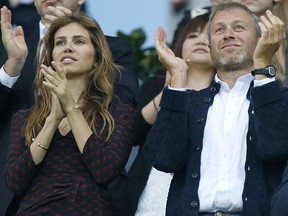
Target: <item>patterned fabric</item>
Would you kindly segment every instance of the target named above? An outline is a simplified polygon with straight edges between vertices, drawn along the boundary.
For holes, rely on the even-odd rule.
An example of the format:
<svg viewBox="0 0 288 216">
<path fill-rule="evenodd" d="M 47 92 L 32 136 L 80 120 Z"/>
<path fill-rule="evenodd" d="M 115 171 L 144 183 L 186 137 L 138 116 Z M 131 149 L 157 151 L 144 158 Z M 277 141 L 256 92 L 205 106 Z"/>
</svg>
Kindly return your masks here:
<svg viewBox="0 0 288 216">
<path fill-rule="evenodd" d="M 5 176 L 8 187 L 16 194 L 21 194 L 22 198 L 17 215 L 97 215 L 111 215 L 111 210 L 107 188 L 107 184 L 113 180 L 124 167 L 129 155 L 133 141 L 133 132 L 135 125 L 135 120 L 134 109 L 127 105 L 112 104 L 109 109 L 115 121 L 115 128 L 113 133 L 109 140 L 105 143 L 105 135 L 98 136 L 93 134 L 88 138 L 82 155 L 79 151 L 71 130 L 66 136 L 62 136 L 58 129 L 55 133 L 52 142 L 46 155 L 42 163 L 37 166 L 33 162 L 30 148 L 24 145 L 24 138 L 21 132 L 24 122 L 28 114 L 27 112 L 19 112 L 14 115 L 12 123 L 10 142 Z M 100 131 L 102 127 L 100 119 L 96 123 L 96 130 Z"/>
</svg>

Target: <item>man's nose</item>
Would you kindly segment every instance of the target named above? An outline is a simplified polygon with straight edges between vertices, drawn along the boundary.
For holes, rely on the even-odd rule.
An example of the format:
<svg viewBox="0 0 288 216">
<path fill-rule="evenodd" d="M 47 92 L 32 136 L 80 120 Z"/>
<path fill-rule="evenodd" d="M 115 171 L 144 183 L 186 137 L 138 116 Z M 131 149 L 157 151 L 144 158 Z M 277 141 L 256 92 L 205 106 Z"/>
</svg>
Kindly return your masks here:
<svg viewBox="0 0 288 216">
<path fill-rule="evenodd" d="M 234 36 L 234 32 L 232 28 L 227 28 L 226 30 L 225 28 L 224 37 L 227 38 L 234 38 L 235 34 Z"/>
</svg>

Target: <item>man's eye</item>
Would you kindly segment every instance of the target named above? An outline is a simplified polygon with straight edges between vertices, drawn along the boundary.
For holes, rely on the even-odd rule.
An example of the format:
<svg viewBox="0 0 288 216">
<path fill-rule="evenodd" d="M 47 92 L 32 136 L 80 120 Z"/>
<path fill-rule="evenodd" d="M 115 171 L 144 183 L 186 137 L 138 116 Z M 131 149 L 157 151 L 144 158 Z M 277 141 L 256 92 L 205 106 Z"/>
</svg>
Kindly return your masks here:
<svg viewBox="0 0 288 216">
<path fill-rule="evenodd" d="M 236 25 L 234 28 L 236 29 L 234 30 L 243 30 L 244 28 L 244 27 L 240 25 Z"/>
<path fill-rule="evenodd" d="M 223 32 L 225 30 L 222 28 L 217 28 L 215 32 L 218 34 Z"/>
</svg>

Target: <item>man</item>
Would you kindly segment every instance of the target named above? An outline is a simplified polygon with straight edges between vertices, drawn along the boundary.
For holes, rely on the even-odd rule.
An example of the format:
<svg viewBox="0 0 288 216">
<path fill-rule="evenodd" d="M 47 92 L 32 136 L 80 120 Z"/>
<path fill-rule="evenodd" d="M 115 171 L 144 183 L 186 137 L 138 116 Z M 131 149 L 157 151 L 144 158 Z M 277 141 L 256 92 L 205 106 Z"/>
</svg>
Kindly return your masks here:
<svg viewBox="0 0 288 216">
<path fill-rule="evenodd" d="M 274 188 L 279 182 L 282 170 L 275 172 L 273 166 L 284 166 L 285 162 L 282 150 L 287 144 L 288 133 L 282 130 L 288 117 L 283 113 L 287 112 L 288 96 L 282 97 L 279 84 L 275 79 L 275 69 L 271 64 L 272 57 L 279 47 L 284 37 L 284 23 L 269 11 L 262 17 L 258 26 L 258 18 L 245 6 L 235 2 L 220 3 L 211 14 L 208 29 L 210 41 L 211 56 L 217 71 L 215 78 L 207 89 L 199 91 L 185 90 L 188 59 L 184 60 L 175 57 L 165 44 L 165 32 L 160 28 L 156 33 L 156 48 L 161 62 L 171 74 L 171 85 L 164 89 L 161 102 L 161 109 L 147 139 L 145 148 L 147 158 L 155 168 L 162 171 L 175 173 L 170 187 L 166 210 L 166 215 L 197 216 L 227 215 L 234 216 L 269 216 L 269 204 Z"/>
<path fill-rule="evenodd" d="M 0 71 L 0 119 L 1 123 L 0 128 L 0 170 L 1 174 L 0 183 L 0 215 L 4 215 L 5 210 L 11 199 L 12 195 L 6 187 L 3 178 L 3 172 L 7 149 L 10 120 L 13 112 L 19 109 L 28 109 L 33 103 L 32 89 L 34 77 L 34 59 L 39 39 L 43 37 L 47 28 L 49 28 L 51 22 L 57 17 L 72 13 L 78 14 L 85 0 L 57 0 L 51 1 L 35 0 L 34 4 L 41 18 L 40 26 L 36 28 L 33 34 L 29 35 L 25 38 L 28 49 L 28 54 L 19 42 L 20 47 L 12 47 L 6 43 L 8 57 L 2 42 L 0 44 L 0 65 L 4 65 Z M 116 93 L 124 103 L 135 103 L 134 99 L 138 89 L 138 81 L 134 69 L 134 59 L 131 45 L 124 39 L 106 36 L 107 40 L 110 46 L 115 62 L 123 67 L 119 73 L 114 87 Z M 1 13 L 1 19 L 2 37 L 9 37 L 9 40 L 24 40 L 23 35 L 23 31 L 18 27 L 15 35 L 11 33 L 12 28 L 11 23 L 11 16 L 7 9 L 2 8 Z M 5 24 L 4 22 L 4 16 L 8 17 Z M 4 24 L 6 30 L 3 32 Z"/>
<path fill-rule="evenodd" d="M 235 0 L 245 5 L 253 12 L 259 16 L 265 15 L 266 10 L 270 10 L 284 22 L 286 30 L 286 34 L 287 36 L 288 26 L 288 18 L 287 14 L 288 4 L 287 0 L 254 0 L 250 1 L 244 0 Z M 286 73 L 286 72 L 288 68 L 288 54 L 287 39 L 286 37 L 286 41 L 283 41 L 282 45 L 276 53 L 275 56 L 275 62 L 277 62 L 281 68 L 282 69 L 282 73 L 278 72 L 277 77 L 282 83 L 284 86 L 288 87 L 288 73 Z M 285 59 L 286 56 L 286 61 Z"/>
</svg>

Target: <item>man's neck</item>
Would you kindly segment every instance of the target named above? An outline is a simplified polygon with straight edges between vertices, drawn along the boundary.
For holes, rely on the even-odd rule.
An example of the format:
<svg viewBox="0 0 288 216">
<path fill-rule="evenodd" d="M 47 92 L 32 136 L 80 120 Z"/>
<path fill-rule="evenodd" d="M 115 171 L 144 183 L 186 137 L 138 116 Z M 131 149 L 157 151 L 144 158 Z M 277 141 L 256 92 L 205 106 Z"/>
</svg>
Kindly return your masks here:
<svg viewBox="0 0 288 216">
<path fill-rule="evenodd" d="M 239 77 L 244 76 L 250 73 L 251 73 L 252 69 L 248 69 L 244 70 L 234 71 L 229 72 L 225 71 L 217 70 L 217 74 L 219 78 L 219 79 L 228 84 L 229 88 L 232 89 L 236 83 L 239 78 Z"/>
</svg>

